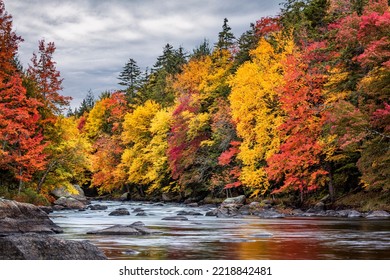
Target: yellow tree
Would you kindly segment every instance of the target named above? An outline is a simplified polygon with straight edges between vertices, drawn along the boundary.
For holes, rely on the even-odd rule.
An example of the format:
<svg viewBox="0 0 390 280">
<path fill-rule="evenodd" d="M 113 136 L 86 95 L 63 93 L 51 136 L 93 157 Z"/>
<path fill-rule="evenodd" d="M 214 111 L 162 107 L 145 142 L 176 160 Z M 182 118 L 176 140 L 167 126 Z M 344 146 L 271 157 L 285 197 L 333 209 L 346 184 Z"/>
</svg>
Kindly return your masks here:
<svg viewBox="0 0 390 280">
<path fill-rule="evenodd" d="M 266 159 L 276 152 L 277 152 L 280 144 L 280 138 L 278 134 L 278 128 L 283 121 L 283 115 L 279 105 L 277 89 L 282 86 L 283 80 L 283 72 L 282 62 L 286 56 L 292 52 L 293 44 L 291 40 L 283 41 L 278 39 L 278 50 L 264 39 L 260 39 L 257 48 L 250 52 L 252 61 L 244 63 L 231 78 L 229 81 L 232 91 L 229 97 L 231 108 L 233 121 L 236 123 L 238 135 L 242 140 L 237 157 L 243 164 L 240 179 L 244 186 L 250 188 L 253 192 L 253 196 L 266 192 L 269 188 L 269 184 L 265 170 Z"/>
<path fill-rule="evenodd" d="M 45 169 L 39 178 L 37 190 L 45 192 L 50 191 L 53 187 L 66 186 L 71 186 L 71 183 L 76 183 L 83 184 L 85 180 L 84 176 L 86 171 L 90 170 L 90 152 L 91 146 L 87 139 L 78 131 L 76 120 L 72 117 L 68 118 L 58 117 L 54 126 L 54 130 L 52 142 L 50 144 L 47 148 L 49 154 L 48 161 Z"/>
<path fill-rule="evenodd" d="M 161 188 L 167 176 L 168 172 L 166 151 L 167 147 L 167 137 L 170 127 L 169 123 L 171 114 L 167 109 L 161 109 L 161 106 L 153 101 L 149 100 L 139 106 L 131 113 L 126 114 L 123 125 L 122 142 L 126 146 L 121 159 L 121 163 L 117 168 L 123 173 L 127 184 L 134 184 L 142 195 L 145 186 L 149 186 L 148 192 L 150 193 Z"/>
</svg>

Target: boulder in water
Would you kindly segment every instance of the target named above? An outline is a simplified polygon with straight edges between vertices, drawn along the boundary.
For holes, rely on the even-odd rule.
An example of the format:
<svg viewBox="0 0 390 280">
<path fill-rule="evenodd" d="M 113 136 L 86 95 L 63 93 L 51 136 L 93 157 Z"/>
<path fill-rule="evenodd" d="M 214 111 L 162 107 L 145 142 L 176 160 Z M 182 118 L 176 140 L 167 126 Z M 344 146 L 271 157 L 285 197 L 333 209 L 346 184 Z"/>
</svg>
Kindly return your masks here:
<svg viewBox="0 0 390 280">
<path fill-rule="evenodd" d="M 87 241 L 76 241 L 64 240 L 47 235 L 29 234 L 21 234 L 17 235 L 0 236 L 0 259 L 5 260 L 103 260 L 108 258 L 98 248 Z"/>
<path fill-rule="evenodd" d="M 86 202 L 88 200 L 87 199 L 82 188 L 78 185 L 74 185 L 72 186 L 67 187 L 63 186 L 58 188 L 56 188 L 50 192 L 54 197 L 58 199 L 62 197 L 69 198 L 73 198 L 82 202 Z"/>
<path fill-rule="evenodd" d="M 54 202 L 55 205 L 57 205 L 61 206 L 66 209 L 84 209 L 86 205 L 85 204 L 85 203 L 78 200 L 72 197 L 61 197 L 55 201 Z"/>
<path fill-rule="evenodd" d="M 119 208 L 115 210 L 110 213 L 109 212 L 109 216 L 121 216 L 130 215 L 129 211 L 125 208 Z"/>
<path fill-rule="evenodd" d="M 87 208 L 91 210 L 106 210 L 108 207 L 104 205 L 96 204 L 92 204 L 94 205 L 89 205 Z"/>
<path fill-rule="evenodd" d="M 200 213 L 195 211 L 190 211 L 180 210 L 182 211 L 178 211 L 177 214 L 179 216 L 202 216 L 204 215 Z"/>
<path fill-rule="evenodd" d="M 160 231 L 156 231 L 148 228 L 142 222 L 138 221 L 130 225 L 115 225 L 101 230 L 89 232 L 86 233 L 88 234 L 109 235 L 144 235 L 157 234 L 161 233 Z"/>
<path fill-rule="evenodd" d="M 26 203 L 22 203 L 10 200 L 0 199 L 0 234 L 5 234 L 26 233 L 31 232 L 36 233 L 47 234 L 58 233 L 62 232 L 62 229 L 51 221 L 46 212 L 42 210 L 38 207 L 31 204 Z"/>
</svg>

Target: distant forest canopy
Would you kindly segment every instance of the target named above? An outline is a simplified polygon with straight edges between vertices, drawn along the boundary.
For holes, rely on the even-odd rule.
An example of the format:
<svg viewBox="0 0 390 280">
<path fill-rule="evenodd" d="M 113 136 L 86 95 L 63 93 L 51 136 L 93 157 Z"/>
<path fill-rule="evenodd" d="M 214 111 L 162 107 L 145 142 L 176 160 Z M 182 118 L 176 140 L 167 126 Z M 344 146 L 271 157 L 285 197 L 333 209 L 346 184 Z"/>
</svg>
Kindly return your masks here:
<svg viewBox="0 0 390 280">
<path fill-rule="evenodd" d="M 132 191 L 147 199 L 166 194 L 183 199 L 187 198 L 222 197 L 227 194 L 245 194 L 249 197 L 289 195 L 302 202 L 315 195 L 328 193 L 332 200 L 353 190 L 367 190 L 387 193 L 390 189 L 390 14 L 388 0 L 286 0 L 277 16 L 261 18 L 250 25 L 248 31 L 236 38 L 225 18 L 215 46 L 205 40 L 191 52 L 166 44 L 150 71 L 142 72 L 134 59 L 129 58 L 118 78 L 123 90 L 116 92 L 103 92 L 96 100 L 90 91 L 77 110 L 62 114 L 69 104 L 70 98 L 61 95 L 62 79 L 53 59 L 56 44 L 41 40 L 28 69 L 23 69 L 18 61 L 18 47 L 22 39 L 15 33 L 11 16 L 6 12 L 4 2 L 0 0 L 0 195 L 39 204 L 51 201 L 50 192 L 55 187 L 76 184 L 96 190 L 99 195 Z"/>
</svg>

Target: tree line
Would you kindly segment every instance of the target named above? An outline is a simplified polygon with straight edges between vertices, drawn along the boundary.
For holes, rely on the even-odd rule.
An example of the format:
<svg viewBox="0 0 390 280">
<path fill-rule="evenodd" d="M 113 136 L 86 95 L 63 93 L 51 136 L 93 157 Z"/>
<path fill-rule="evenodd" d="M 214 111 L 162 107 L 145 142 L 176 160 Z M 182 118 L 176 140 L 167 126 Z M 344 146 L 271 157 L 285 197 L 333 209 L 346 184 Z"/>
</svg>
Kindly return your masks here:
<svg viewBox="0 0 390 280">
<path fill-rule="evenodd" d="M 12 30 L 12 18 L 5 10 L 4 3 L 0 0 L 0 177 L 0 193 L 23 199 L 27 191 L 49 200 L 52 187 L 76 184 L 95 189 L 100 195 L 135 190 L 141 197 L 150 198 L 168 194 L 182 199 L 189 198 L 220 197 L 240 192 L 252 197 L 289 194 L 301 202 L 318 193 L 328 193 L 332 199 L 356 189 L 388 193 L 390 186 L 390 40 L 390 13 L 388 0 L 286 0 L 277 16 L 263 18 L 249 25 L 249 30 L 236 39 L 226 18 L 213 46 L 206 39 L 190 53 L 167 43 L 152 68 L 142 71 L 133 58 L 129 58 L 118 78 L 123 90 L 103 92 L 97 99 L 89 92 L 78 109 L 68 111 L 67 117 L 62 114 L 70 99 L 60 94 L 62 80 L 53 60 L 54 44 L 41 41 L 28 69 L 22 69 L 17 59 L 18 44 L 23 40 Z"/>
</svg>

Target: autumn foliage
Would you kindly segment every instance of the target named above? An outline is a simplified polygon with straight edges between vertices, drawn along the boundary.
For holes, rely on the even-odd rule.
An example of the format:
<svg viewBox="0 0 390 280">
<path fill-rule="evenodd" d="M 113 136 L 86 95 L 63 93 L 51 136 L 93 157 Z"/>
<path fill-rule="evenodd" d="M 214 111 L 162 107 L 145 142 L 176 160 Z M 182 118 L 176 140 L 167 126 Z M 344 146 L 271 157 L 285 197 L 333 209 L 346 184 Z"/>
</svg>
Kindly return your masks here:
<svg viewBox="0 0 390 280">
<path fill-rule="evenodd" d="M 226 18 L 213 49 L 206 40 L 190 56 L 182 49 L 166 44 L 151 71 L 142 73 L 135 60 L 130 59 L 119 78 L 127 88 L 121 91 L 105 92 L 95 101 L 90 95 L 81 108 L 65 117 L 62 112 L 71 99 L 61 95 L 62 79 L 54 60 L 55 44 L 41 40 L 27 70 L 17 66 L 18 45 L 23 40 L 13 31 L 12 18 L 5 10 L 4 3 L 0 0 L 0 189 L 22 190 L 28 188 L 47 194 L 52 187 L 77 183 L 95 189 L 100 194 L 127 192 L 143 197 L 158 197 L 168 194 L 182 200 L 189 198 L 221 197 L 233 194 L 245 194 L 252 197 L 289 194 L 301 202 L 311 195 L 329 193 L 331 199 L 355 189 L 383 192 L 390 190 L 390 12 L 387 0 L 356 1 L 337 0 L 325 1 L 286 1 L 279 15 L 260 19 L 236 41 Z"/>
</svg>

